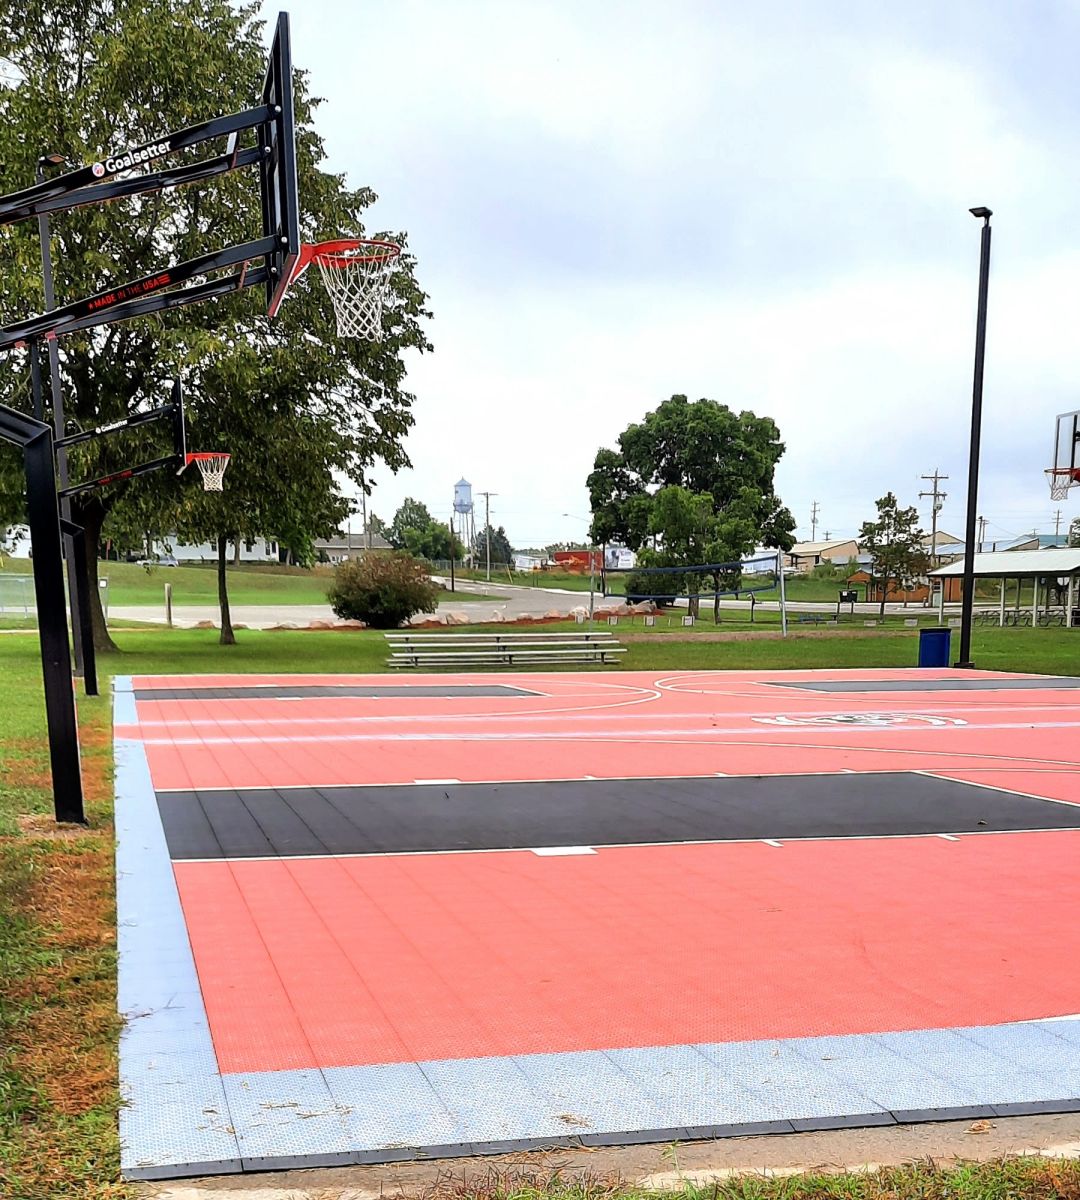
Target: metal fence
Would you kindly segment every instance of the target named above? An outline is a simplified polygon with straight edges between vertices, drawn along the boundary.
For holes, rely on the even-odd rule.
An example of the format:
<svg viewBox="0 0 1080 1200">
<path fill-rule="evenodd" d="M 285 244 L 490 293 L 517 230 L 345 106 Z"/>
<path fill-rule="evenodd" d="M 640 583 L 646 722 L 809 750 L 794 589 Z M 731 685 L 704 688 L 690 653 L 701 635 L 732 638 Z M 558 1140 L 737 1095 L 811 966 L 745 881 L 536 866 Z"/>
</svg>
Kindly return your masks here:
<svg viewBox="0 0 1080 1200">
<path fill-rule="evenodd" d="M 28 617 L 36 614 L 36 606 L 32 576 L 0 573 L 0 615 Z"/>
<path fill-rule="evenodd" d="M 33 575 L 17 575 L 0 572 L 0 616 L 9 617 L 36 617 L 36 602 Z M 104 616 L 108 618 L 109 606 L 108 579 L 102 578 L 99 582 L 99 592 Z"/>
</svg>

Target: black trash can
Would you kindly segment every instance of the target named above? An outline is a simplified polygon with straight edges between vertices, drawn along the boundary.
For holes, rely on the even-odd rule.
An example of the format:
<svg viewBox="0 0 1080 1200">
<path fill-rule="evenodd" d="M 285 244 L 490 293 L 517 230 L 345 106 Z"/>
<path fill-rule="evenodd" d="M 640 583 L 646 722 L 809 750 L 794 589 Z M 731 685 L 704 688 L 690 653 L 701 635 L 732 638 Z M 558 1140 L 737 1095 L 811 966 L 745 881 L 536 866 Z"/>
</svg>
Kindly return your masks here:
<svg viewBox="0 0 1080 1200">
<path fill-rule="evenodd" d="M 947 627 L 927 628 L 920 631 L 918 667 L 948 667 L 950 662 L 951 629 Z"/>
</svg>

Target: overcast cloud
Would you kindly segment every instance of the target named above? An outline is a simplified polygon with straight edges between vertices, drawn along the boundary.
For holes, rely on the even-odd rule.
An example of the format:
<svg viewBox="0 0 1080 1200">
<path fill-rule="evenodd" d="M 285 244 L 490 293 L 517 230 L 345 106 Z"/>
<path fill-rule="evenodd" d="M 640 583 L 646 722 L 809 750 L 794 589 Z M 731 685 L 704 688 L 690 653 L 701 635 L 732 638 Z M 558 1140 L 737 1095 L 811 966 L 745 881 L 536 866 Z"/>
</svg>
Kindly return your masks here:
<svg viewBox="0 0 1080 1200">
<path fill-rule="evenodd" d="M 1045 481 L 1055 414 L 1080 406 L 1080 235 L 1074 50 L 1080 39 L 1080 7 L 1068 2 L 742 3 L 702 0 L 292 0 L 294 60 L 309 72 L 332 168 L 379 192 L 371 227 L 405 229 L 431 299 L 433 354 L 409 362 L 417 423 L 407 442 L 413 470 L 375 473 L 372 508 L 388 520 L 407 494 L 445 518 L 459 476 L 495 493 L 491 514 L 518 547 L 580 536 L 585 526 L 561 514 L 588 514 L 585 480 L 597 449 L 672 393 L 705 396 L 776 419 L 787 446 L 776 487 L 808 538 L 811 501 L 820 502 L 820 534 L 853 535 L 886 489 L 915 504 L 922 474 L 938 467 L 949 476 L 942 526 L 962 537 L 979 239 L 970 205 L 995 210 L 980 503 L 992 539 L 1055 526 Z M 1080 508 L 1063 504 L 1062 529 Z"/>
</svg>

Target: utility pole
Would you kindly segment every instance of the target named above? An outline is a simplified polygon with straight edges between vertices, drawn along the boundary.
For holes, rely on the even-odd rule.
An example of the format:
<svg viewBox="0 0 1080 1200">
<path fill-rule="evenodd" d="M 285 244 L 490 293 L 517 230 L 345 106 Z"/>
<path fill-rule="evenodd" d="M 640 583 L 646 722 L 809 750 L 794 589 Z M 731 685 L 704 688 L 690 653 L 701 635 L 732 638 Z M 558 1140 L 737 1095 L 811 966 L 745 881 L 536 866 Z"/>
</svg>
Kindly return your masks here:
<svg viewBox="0 0 1080 1200">
<path fill-rule="evenodd" d="M 484 497 L 485 503 L 485 529 L 486 551 L 486 578 L 488 582 L 491 578 L 491 537 L 490 514 L 490 499 L 493 495 L 497 496 L 499 494 L 486 491 L 479 493 Z"/>
<path fill-rule="evenodd" d="M 987 518 L 979 516 L 978 521 L 978 543 L 977 548 L 979 552 L 982 552 L 983 545 L 985 540 L 985 536 L 987 523 Z"/>
<path fill-rule="evenodd" d="M 819 505 L 818 501 L 813 501 L 811 512 L 811 526 L 812 532 L 811 541 L 816 542 L 816 531 L 818 523 Z"/>
<path fill-rule="evenodd" d="M 1055 524 L 1055 537 L 1060 535 L 1060 527 L 1062 515 L 1062 511 L 1059 507 L 1055 512 L 1054 520 Z"/>
<path fill-rule="evenodd" d="M 366 504 L 366 493 L 362 491 L 361 498 L 363 529 L 364 542 L 367 550 L 371 550 L 371 536 L 368 524 L 368 520 Z"/>
<path fill-rule="evenodd" d="M 933 475 L 923 474 L 920 479 L 933 482 L 933 491 L 923 491 L 919 493 L 919 498 L 932 497 L 931 523 L 932 527 L 931 536 L 931 548 L 930 555 L 932 563 L 936 563 L 938 558 L 937 545 L 937 519 L 947 493 L 940 490 L 939 483 L 950 478 L 946 475 L 942 475 L 936 467 Z"/>
</svg>

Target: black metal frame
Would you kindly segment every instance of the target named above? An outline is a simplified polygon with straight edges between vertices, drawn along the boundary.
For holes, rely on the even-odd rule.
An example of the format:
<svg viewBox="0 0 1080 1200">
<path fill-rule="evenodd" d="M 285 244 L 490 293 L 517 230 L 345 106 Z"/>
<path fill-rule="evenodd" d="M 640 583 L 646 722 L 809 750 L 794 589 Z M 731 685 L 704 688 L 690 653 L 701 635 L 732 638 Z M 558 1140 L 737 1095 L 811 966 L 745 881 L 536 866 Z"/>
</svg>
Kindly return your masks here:
<svg viewBox="0 0 1080 1200">
<path fill-rule="evenodd" d="M 58 496 L 62 499 L 84 493 L 116 482 L 140 476 L 165 467 L 175 466 L 179 474 L 186 466 L 186 430 L 181 381 L 174 380 L 171 403 L 92 429 L 69 435 L 55 441 L 54 446 L 59 449 L 122 432 L 163 419 L 168 419 L 172 427 L 174 444 L 172 453 L 121 471 L 60 489 Z"/>
<path fill-rule="evenodd" d="M 85 816 L 71 658 L 64 595 L 61 528 L 58 513 L 53 439 L 51 426 L 0 404 L 0 438 L 22 448 L 26 472 L 28 517 L 34 563 L 34 576 L 56 821 L 85 823 Z M 40 357 L 38 346 L 32 347 L 32 368 L 40 388 Z"/>
<path fill-rule="evenodd" d="M 44 413 L 40 339 L 171 309 L 265 283 L 269 316 L 275 315 L 290 281 L 300 249 L 289 14 L 280 12 L 263 90 L 263 103 L 243 112 L 211 119 L 46 180 L 39 175 L 36 185 L 0 198 L 0 225 L 209 179 L 255 164 L 260 170 L 263 238 L 206 254 L 69 305 L 0 328 L 0 351 L 29 346 L 35 418 L 0 404 L 0 438 L 23 448 L 56 820 L 85 822 L 71 658 L 64 598 L 62 528 L 79 575 L 73 621 L 84 639 L 84 670 L 88 694 L 96 694 L 96 669 L 90 625 L 83 530 L 60 517 L 59 504 L 75 494 L 176 463 L 186 466 L 182 395 L 174 384 L 174 403 L 115 425 L 54 440 L 53 429 L 36 417 Z M 173 421 L 175 454 L 57 492 L 56 451 L 67 446 L 168 415 Z M 225 153 L 199 162 L 157 171 L 140 169 L 171 153 L 220 137 L 229 137 Z M 239 133 L 256 129 L 256 146 L 239 149 Z M 240 268 L 224 278 L 191 281 L 232 267 Z"/>
</svg>

